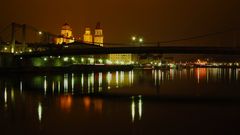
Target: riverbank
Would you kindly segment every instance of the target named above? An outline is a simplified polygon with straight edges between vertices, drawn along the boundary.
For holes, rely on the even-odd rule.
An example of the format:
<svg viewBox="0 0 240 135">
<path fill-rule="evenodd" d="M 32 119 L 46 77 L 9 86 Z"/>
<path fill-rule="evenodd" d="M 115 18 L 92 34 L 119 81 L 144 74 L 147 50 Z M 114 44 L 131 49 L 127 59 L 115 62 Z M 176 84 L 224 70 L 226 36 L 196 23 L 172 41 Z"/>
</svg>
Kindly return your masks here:
<svg viewBox="0 0 240 135">
<path fill-rule="evenodd" d="M 16 73 L 47 73 L 64 72 L 83 72 L 100 71 L 115 71 L 117 70 L 128 71 L 133 69 L 133 66 L 131 65 L 70 65 L 72 66 L 54 67 L 8 67 L 0 68 L 0 72 L 1 74 Z"/>
</svg>

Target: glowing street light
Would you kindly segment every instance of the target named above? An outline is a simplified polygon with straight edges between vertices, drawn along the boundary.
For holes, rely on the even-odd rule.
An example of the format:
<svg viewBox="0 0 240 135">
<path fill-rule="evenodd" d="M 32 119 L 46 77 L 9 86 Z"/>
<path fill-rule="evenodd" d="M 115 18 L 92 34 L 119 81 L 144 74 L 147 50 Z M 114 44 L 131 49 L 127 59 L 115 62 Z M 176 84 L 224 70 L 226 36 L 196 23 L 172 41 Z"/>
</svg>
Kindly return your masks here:
<svg viewBox="0 0 240 135">
<path fill-rule="evenodd" d="M 99 61 L 102 65 L 103 61 L 102 58 L 101 60 L 100 58 Z"/>
<path fill-rule="evenodd" d="M 139 42 L 142 43 L 143 41 L 143 39 L 141 38 L 139 38 Z"/>
<path fill-rule="evenodd" d="M 136 41 L 136 37 L 134 35 L 132 38 L 132 41 Z"/>
<path fill-rule="evenodd" d="M 42 31 L 39 31 L 38 34 L 41 35 L 43 34 Z"/>
<path fill-rule="evenodd" d="M 68 57 L 65 57 L 64 56 L 63 61 L 67 62 L 69 59 Z"/>
</svg>

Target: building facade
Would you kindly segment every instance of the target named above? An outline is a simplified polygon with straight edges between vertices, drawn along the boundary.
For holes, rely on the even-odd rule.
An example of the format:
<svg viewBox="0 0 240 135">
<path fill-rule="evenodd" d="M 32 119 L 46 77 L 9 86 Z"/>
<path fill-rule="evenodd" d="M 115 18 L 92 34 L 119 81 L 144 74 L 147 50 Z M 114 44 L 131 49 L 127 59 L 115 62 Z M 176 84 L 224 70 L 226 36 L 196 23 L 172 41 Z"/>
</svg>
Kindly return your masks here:
<svg viewBox="0 0 240 135">
<path fill-rule="evenodd" d="M 134 64 L 134 63 L 137 59 L 137 57 L 135 55 L 131 54 L 109 54 L 109 59 L 112 63 L 113 64 Z"/>
<path fill-rule="evenodd" d="M 96 45 L 103 46 L 103 42 L 104 38 L 103 35 L 103 31 L 100 25 L 100 22 L 98 22 L 95 29 L 94 38 L 94 44 Z"/>
<path fill-rule="evenodd" d="M 66 23 L 62 26 L 61 31 L 61 35 L 60 35 L 55 39 L 55 43 L 57 44 L 61 44 L 65 43 L 66 44 L 73 43 L 74 41 L 74 39 L 72 29 L 69 24 Z"/>
<path fill-rule="evenodd" d="M 83 36 L 83 42 L 85 43 L 92 44 L 93 42 L 93 37 L 91 33 L 91 29 L 88 27 L 86 27 L 85 30 L 85 32 Z"/>
</svg>

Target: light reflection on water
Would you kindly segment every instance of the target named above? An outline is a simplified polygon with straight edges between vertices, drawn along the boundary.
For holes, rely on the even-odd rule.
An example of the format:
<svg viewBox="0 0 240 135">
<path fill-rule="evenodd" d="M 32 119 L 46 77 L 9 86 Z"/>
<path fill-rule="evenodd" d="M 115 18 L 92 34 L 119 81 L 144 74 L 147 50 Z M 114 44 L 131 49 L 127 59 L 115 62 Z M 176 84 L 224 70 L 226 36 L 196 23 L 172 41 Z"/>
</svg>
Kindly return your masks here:
<svg viewBox="0 0 240 135">
<path fill-rule="evenodd" d="M 2 79 L 4 86 L 4 96 L 5 102 L 7 101 L 8 89 L 12 90 L 9 95 L 11 96 L 11 100 L 14 100 L 14 90 L 18 90 L 22 93 L 27 90 L 34 91 L 42 93 L 43 90 L 43 95 L 54 95 L 63 93 L 68 94 L 86 95 L 87 94 L 125 94 L 131 96 L 141 95 L 145 96 L 150 95 L 154 96 L 165 94 L 177 94 L 175 93 L 178 89 L 183 91 L 178 91 L 179 93 L 183 92 L 186 94 L 193 92 L 192 89 L 198 90 L 197 89 L 205 91 L 216 89 L 226 90 L 225 87 L 231 86 L 233 88 L 239 88 L 239 69 L 209 68 L 194 68 L 192 69 L 182 69 L 178 70 L 174 69 L 166 70 L 145 70 L 123 71 L 104 72 L 80 73 L 75 73 L 59 75 L 37 75 L 21 76 L 17 78 L 6 80 Z M 18 85 L 18 87 L 14 86 Z M 224 86 L 221 88 L 220 86 Z"/>
<path fill-rule="evenodd" d="M 103 72 L 59 74 L 54 75 L 37 75 L 19 76 L 15 78 L 0 78 L 0 117 L 3 122 L 9 121 L 13 123 L 17 121 L 25 123 L 31 123 L 33 129 L 38 129 L 41 124 L 41 129 L 50 122 L 58 125 L 62 124 L 66 126 L 65 128 L 71 129 L 77 126 L 71 124 L 71 123 L 82 121 L 93 123 L 101 122 L 109 126 L 110 121 L 113 119 L 129 125 L 129 124 L 138 125 L 143 121 L 151 120 L 156 122 L 160 122 L 166 116 L 171 120 L 177 113 L 171 115 L 171 111 L 167 110 L 173 106 L 177 109 L 179 104 L 175 106 L 171 104 L 165 105 L 160 104 L 154 105 L 145 100 L 144 97 L 151 96 L 179 95 L 182 96 L 219 96 L 240 96 L 239 87 L 240 89 L 239 69 L 198 68 L 194 69 L 146 70 L 122 71 Z M 127 95 L 126 100 L 116 98 L 110 99 L 99 96 L 104 94 L 109 95 Z M 184 107 L 177 111 L 180 115 L 182 110 L 187 110 L 189 106 L 181 105 Z M 222 108 L 216 110 L 213 114 L 218 113 L 224 113 Z M 205 112 L 205 110 L 200 107 L 200 112 Z M 240 112 L 240 110 L 235 108 L 232 110 Z M 189 112 L 191 113 L 199 115 L 198 112 Z M 182 114 L 183 116 L 187 117 L 188 111 L 186 115 Z M 198 111 L 199 107 L 194 109 Z M 150 125 L 145 125 L 143 128 Z M 155 117 L 151 116 L 153 113 Z M 206 108 L 209 109 L 207 104 Z M 172 112 L 177 110 L 173 109 Z M 175 119 L 181 119 L 180 117 Z"/>
</svg>

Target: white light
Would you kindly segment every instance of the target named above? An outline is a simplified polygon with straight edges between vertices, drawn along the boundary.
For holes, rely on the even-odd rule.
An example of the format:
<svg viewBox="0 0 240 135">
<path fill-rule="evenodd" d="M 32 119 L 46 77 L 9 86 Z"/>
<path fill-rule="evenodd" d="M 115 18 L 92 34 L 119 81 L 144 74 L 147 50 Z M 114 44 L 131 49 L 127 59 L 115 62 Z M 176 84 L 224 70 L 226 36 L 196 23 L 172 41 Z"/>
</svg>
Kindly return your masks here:
<svg viewBox="0 0 240 135">
<path fill-rule="evenodd" d="M 32 49 L 29 49 L 29 52 L 32 52 Z"/>
<path fill-rule="evenodd" d="M 41 35 L 42 35 L 42 31 L 39 31 L 38 34 Z"/>
<path fill-rule="evenodd" d="M 47 61 L 47 58 L 44 58 L 44 61 Z"/>
<path fill-rule="evenodd" d="M 46 95 L 47 89 L 47 80 L 45 75 L 44 77 L 44 95 Z"/>
<path fill-rule="evenodd" d="M 4 99 L 6 105 L 7 103 L 7 96 L 8 98 L 7 93 L 7 88 L 5 88 L 4 93 Z"/>
<path fill-rule="evenodd" d="M 63 59 L 64 61 L 68 61 L 69 58 L 68 57 L 64 57 Z"/>
<path fill-rule="evenodd" d="M 143 105 L 142 101 L 141 96 L 139 96 L 138 109 L 139 116 L 139 120 L 141 120 L 142 116 L 142 103 Z"/>
<path fill-rule="evenodd" d="M 89 58 L 90 63 L 93 64 L 94 62 L 94 58 Z"/>
<path fill-rule="evenodd" d="M 106 64 L 107 64 L 111 65 L 112 63 L 112 61 L 108 60 L 106 60 Z"/>
<path fill-rule="evenodd" d="M 132 40 L 135 41 L 136 39 L 135 35 L 134 37 L 133 35 Z"/>
<path fill-rule="evenodd" d="M 135 118 L 135 106 L 134 97 L 132 100 L 131 106 L 131 110 L 132 122 L 134 122 Z"/>
<path fill-rule="evenodd" d="M 68 74 L 64 74 L 64 92 L 67 92 L 68 90 Z"/>
<path fill-rule="evenodd" d="M 103 60 L 101 59 L 98 60 L 100 61 L 98 62 L 103 63 Z"/>
<path fill-rule="evenodd" d="M 38 107 L 38 118 L 41 123 L 42 117 L 42 107 L 41 102 L 39 102 Z"/>
<path fill-rule="evenodd" d="M 8 48 L 6 47 L 4 48 L 5 52 Z"/>
<path fill-rule="evenodd" d="M 139 42 L 142 43 L 143 41 L 142 37 L 141 39 L 140 37 Z"/>
<path fill-rule="evenodd" d="M 70 58 L 74 61 L 76 59 L 74 57 Z"/>
</svg>

